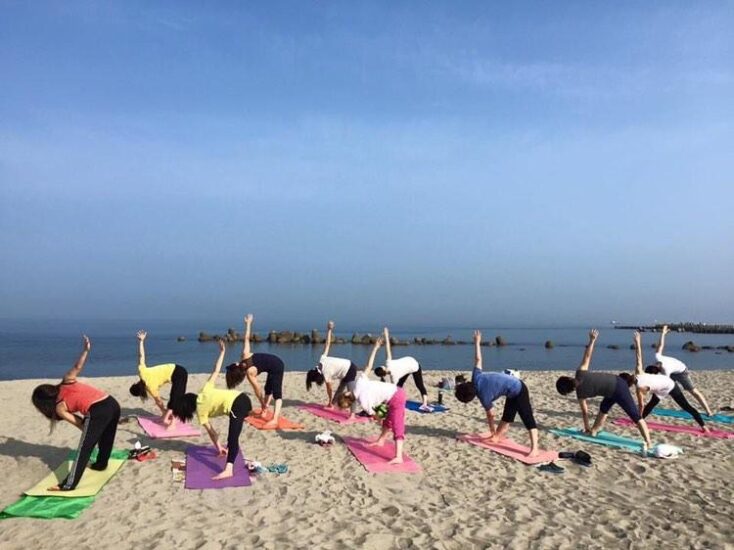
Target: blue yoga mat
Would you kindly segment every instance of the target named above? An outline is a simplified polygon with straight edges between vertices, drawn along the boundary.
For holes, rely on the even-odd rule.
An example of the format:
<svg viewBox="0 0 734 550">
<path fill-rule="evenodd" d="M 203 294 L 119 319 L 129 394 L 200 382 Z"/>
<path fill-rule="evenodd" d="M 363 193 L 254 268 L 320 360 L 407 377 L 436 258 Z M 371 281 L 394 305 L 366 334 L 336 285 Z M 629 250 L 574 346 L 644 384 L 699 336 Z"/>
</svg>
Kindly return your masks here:
<svg viewBox="0 0 734 550">
<path fill-rule="evenodd" d="M 411 401 L 406 401 L 406 408 L 409 410 L 425 414 L 432 414 L 425 411 L 418 410 L 422 404 L 421 402 Z M 433 409 L 433 413 L 447 412 L 448 408 L 442 405 L 434 404 L 429 404 Z"/>
<path fill-rule="evenodd" d="M 693 419 L 692 415 L 684 410 L 661 409 L 655 408 L 652 413 L 657 416 L 661 416 L 684 419 Z M 706 421 L 734 424 L 734 416 L 730 416 L 721 414 L 716 414 L 712 416 L 701 414 L 702 418 Z"/>
<path fill-rule="evenodd" d="M 563 429 L 551 429 L 550 432 L 557 435 L 569 437 L 583 441 L 596 444 L 633 451 L 640 453 L 643 445 L 641 441 L 623 437 L 604 431 L 599 432 L 596 437 L 585 434 L 582 430 L 575 428 L 567 428 Z"/>
</svg>

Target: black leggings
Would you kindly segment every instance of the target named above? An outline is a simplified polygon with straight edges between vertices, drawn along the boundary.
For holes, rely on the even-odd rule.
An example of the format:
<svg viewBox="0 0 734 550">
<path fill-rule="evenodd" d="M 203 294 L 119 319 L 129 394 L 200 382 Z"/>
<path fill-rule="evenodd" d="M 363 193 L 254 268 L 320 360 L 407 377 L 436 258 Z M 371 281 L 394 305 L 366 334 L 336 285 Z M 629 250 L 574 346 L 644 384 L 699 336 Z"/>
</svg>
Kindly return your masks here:
<svg viewBox="0 0 734 550">
<path fill-rule="evenodd" d="M 422 396 L 427 395 L 427 391 L 423 381 L 422 369 L 419 365 L 418 371 L 412 373 L 413 378 L 416 386 Z M 398 387 L 402 387 L 407 380 L 411 373 L 404 376 L 398 380 L 397 385 Z"/>
<path fill-rule="evenodd" d="M 274 399 L 282 399 L 282 392 L 284 368 L 284 364 L 280 359 L 276 357 L 277 361 L 270 365 L 267 371 L 267 376 L 264 389 L 265 396 L 272 395 Z"/>
<path fill-rule="evenodd" d="M 633 422 L 638 423 L 641 417 L 637 405 L 632 397 L 628 384 L 624 378 L 618 376 L 615 390 L 612 396 L 605 397 L 600 404 L 600 412 L 606 415 L 614 404 L 618 404 L 626 413 Z"/>
<path fill-rule="evenodd" d="M 691 414 L 700 427 L 704 427 L 705 424 L 700 414 L 687 400 L 677 383 L 673 390 L 669 394 L 681 409 Z M 642 416 L 643 418 L 647 417 L 657 405 L 661 401 L 657 395 L 653 395 L 652 397 L 645 407 Z"/>
<path fill-rule="evenodd" d="M 174 404 L 184 396 L 186 392 L 188 374 L 185 368 L 177 364 L 174 369 L 171 379 L 171 389 L 167 409 L 172 409 Z"/>
<path fill-rule="evenodd" d="M 69 475 L 61 484 L 61 489 L 67 491 L 76 488 L 88 463 L 94 447 L 98 445 L 97 461 L 90 467 L 95 470 L 106 470 L 112 450 L 120 416 L 120 407 L 118 403 L 111 395 L 103 400 L 93 404 L 89 410 L 89 414 L 85 417 L 76 457 L 71 466 Z"/>
<path fill-rule="evenodd" d="M 240 449 L 239 440 L 245 418 L 248 416 L 252 409 L 251 400 L 246 394 L 240 393 L 233 402 L 229 417 L 229 426 L 227 440 L 227 463 L 234 463 Z"/>
<path fill-rule="evenodd" d="M 529 396 L 529 392 L 526 385 L 521 381 L 522 387 L 520 393 L 516 396 L 511 398 L 507 396 L 505 403 L 503 414 L 501 420 L 508 423 L 513 423 L 516 415 L 518 412 L 526 429 L 530 430 L 538 428 L 534 418 Z"/>
</svg>

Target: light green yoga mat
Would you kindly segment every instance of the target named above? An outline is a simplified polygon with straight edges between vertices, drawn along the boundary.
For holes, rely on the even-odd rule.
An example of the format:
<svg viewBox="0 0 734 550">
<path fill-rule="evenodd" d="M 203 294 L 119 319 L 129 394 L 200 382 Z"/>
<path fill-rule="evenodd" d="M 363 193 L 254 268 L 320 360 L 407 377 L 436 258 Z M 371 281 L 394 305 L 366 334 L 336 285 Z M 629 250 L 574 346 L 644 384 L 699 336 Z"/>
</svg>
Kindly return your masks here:
<svg viewBox="0 0 734 550">
<path fill-rule="evenodd" d="M 642 441 L 623 437 L 604 431 L 599 432 L 596 437 L 585 434 L 582 430 L 575 428 L 566 428 L 562 429 L 550 429 L 551 433 L 561 436 L 569 437 L 583 441 L 596 444 L 633 451 L 640 453 L 643 445 Z"/>
<path fill-rule="evenodd" d="M 0 519 L 4 519 L 16 517 L 25 517 L 45 519 L 55 519 L 59 518 L 72 519 L 79 517 L 84 510 L 91 506 L 95 499 L 93 496 L 71 498 L 53 497 L 23 496 L 20 500 L 6 507 L 0 514 Z"/>
</svg>

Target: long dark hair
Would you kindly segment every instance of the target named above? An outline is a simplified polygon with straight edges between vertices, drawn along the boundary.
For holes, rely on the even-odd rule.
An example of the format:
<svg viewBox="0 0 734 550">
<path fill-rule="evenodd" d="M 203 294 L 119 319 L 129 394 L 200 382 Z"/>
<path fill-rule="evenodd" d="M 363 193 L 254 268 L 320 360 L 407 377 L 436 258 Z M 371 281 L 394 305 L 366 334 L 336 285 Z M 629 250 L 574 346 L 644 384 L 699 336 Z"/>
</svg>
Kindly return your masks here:
<svg viewBox="0 0 734 550">
<path fill-rule="evenodd" d="M 233 389 L 245 379 L 246 373 L 248 367 L 244 361 L 239 363 L 233 363 L 227 366 L 225 376 L 226 384 L 229 389 Z"/>
<path fill-rule="evenodd" d="M 196 410 L 197 394 L 193 393 L 187 393 L 181 398 L 175 400 L 172 404 L 172 412 L 175 417 L 184 422 L 188 421 L 192 419 Z"/>
<path fill-rule="evenodd" d="M 136 397 L 139 397 L 143 401 L 147 400 L 148 396 L 147 386 L 141 378 L 139 381 L 131 385 L 129 389 L 130 394 Z"/>
<path fill-rule="evenodd" d="M 317 384 L 319 386 L 323 385 L 325 381 L 324 377 L 322 373 L 317 366 L 307 371 L 306 380 L 306 386 L 307 390 L 310 390 L 313 383 Z"/>
<path fill-rule="evenodd" d="M 57 421 L 60 419 L 56 411 L 56 406 L 59 393 L 59 385 L 47 384 L 41 384 L 36 387 L 32 394 L 31 401 L 38 411 L 51 421 L 50 431 L 53 431 Z"/>
</svg>

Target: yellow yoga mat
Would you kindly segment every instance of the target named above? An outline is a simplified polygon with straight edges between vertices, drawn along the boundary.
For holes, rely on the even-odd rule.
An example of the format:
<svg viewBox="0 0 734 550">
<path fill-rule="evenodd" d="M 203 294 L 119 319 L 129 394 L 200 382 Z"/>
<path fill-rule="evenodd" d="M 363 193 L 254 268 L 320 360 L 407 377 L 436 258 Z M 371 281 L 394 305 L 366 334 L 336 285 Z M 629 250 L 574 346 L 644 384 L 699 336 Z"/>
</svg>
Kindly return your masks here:
<svg viewBox="0 0 734 550">
<path fill-rule="evenodd" d="M 115 459 L 110 459 L 106 470 L 102 471 L 96 471 L 86 467 L 77 487 L 71 491 L 48 491 L 48 488 L 57 485 L 66 478 L 72 464 L 71 460 L 66 461 L 53 472 L 47 476 L 33 487 L 25 492 L 26 495 L 33 496 L 71 497 L 84 497 L 96 495 L 101 489 L 117 472 L 124 464 L 127 460 Z"/>
</svg>

